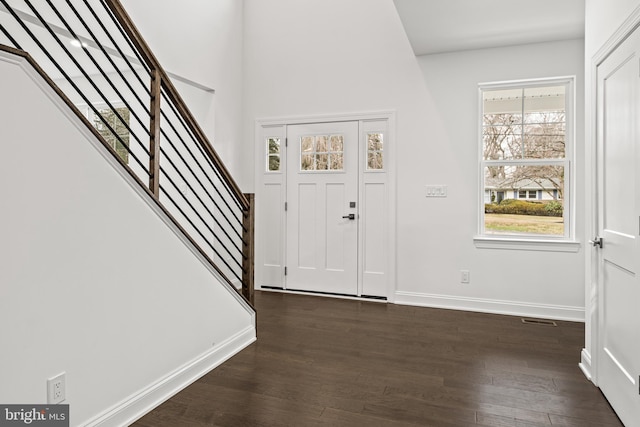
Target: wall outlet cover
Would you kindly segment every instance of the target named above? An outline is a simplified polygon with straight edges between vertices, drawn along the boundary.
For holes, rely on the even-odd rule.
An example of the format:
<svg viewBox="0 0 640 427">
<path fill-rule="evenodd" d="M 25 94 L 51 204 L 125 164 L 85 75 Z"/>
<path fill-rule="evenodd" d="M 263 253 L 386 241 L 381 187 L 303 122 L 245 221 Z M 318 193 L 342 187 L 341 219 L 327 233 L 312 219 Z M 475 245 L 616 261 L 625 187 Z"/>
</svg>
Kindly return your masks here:
<svg viewBox="0 0 640 427">
<path fill-rule="evenodd" d="M 47 404 L 56 404 L 61 402 L 66 399 L 66 373 L 62 372 L 54 377 L 47 379 Z"/>
</svg>

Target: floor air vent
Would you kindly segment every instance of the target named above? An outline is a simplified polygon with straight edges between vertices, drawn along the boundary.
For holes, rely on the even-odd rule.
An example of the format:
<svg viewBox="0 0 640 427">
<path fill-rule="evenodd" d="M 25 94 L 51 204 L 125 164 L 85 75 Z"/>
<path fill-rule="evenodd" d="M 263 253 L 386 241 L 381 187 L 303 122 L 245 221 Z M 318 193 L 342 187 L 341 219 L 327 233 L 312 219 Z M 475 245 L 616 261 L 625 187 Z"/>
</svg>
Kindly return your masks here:
<svg viewBox="0 0 640 427">
<path fill-rule="evenodd" d="M 522 318 L 522 323 L 527 324 L 550 326 L 557 327 L 557 323 L 555 321 L 544 319 L 524 318 Z"/>
</svg>

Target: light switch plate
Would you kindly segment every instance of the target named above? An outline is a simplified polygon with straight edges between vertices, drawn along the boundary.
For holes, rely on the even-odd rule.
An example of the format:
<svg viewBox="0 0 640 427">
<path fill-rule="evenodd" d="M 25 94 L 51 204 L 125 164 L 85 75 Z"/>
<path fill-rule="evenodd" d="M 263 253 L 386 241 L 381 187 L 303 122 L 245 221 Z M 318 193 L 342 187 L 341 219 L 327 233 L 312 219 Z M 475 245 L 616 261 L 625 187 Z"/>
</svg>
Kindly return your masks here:
<svg viewBox="0 0 640 427">
<path fill-rule="evenodd" d="M 447 197 L 447 186 L 445 185 L 427 185 L 426 188 L 426 197 Z"/>
</svg>

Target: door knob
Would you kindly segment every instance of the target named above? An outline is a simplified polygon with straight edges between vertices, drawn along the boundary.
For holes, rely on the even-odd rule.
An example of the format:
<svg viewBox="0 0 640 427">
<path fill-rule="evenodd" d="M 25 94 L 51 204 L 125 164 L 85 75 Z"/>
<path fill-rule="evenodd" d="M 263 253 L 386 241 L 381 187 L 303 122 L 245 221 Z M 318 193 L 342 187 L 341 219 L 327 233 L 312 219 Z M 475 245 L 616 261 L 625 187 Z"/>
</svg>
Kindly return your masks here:
<svg viewBox="0 0 640 427">
<path fill-rule="evenodd" d="M 344 219 L 355 220 L 355 214 L 351 213 L 353 214 L 349 214 L 341 217 Z"/>
<path fill-rule="evenodd" d="M 593 240 L 589 240 L 589 244 L 590 243 L 594 246 L 599 246 L 601 249 L 603 246 L 603 239 L 600 237 L 596 236 Z"/>
</svg>

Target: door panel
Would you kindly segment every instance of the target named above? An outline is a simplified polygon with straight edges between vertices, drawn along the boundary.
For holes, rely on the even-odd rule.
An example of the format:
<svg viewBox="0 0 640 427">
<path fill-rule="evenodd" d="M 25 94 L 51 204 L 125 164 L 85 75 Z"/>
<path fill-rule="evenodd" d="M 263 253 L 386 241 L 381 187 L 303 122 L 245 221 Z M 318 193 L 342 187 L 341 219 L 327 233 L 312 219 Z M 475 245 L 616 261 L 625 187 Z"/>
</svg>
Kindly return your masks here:
<svg viewBox="0 0 640 427">
<path fill-rule="evenodd" d="M 348 206 L 347 195 L 347 189 L 344 183 L 331 183 L 326 185 L 326 195 L 325 204 L 327 215 L 327 220 L 325 226 L 325 234 L 324 239 L 326 242 L 326 266 L 327 270 L 336 271 L 342 271 L 349 267 L 345 265 L 345 259 L 348 258 L 343 241 L 345 234 L 342 228 L 352 226 L 341 217 L 345 213 Z M 352 247 L 348 246 L 349 250 Z"/>
<path fill-rule="evenodd" d="M 255 205 L 256 213 L 256 229 L 255 233 L 256 257 L 255 261 L 257 286 L 282 287 L 284 283 L 285 255 L 284 251 L 285 245 L 284 236 L 285 230 L 284 209 L 286 197 L 285 188 L 286 183 L 284 169 L 286 159 L 285 152 L 286 126 L 281 125 L 274 126 L 262 126 L 257 136 L 256 157 L 256 175 L 259 179 L 256 189 L 256 201 Z"/>
<path fill-rule="evenodd" d="M 393 199 L 391 195 L 391 181 L 389 172 L 394 162 L 390 154 L 394 143 L 389 137 L 388 121 L 384 120 L 363 121 L 360 128 L 362 149 L 365 155 L 361 155 L 360 208 L 360 232 L 361 294 L 366 296 L 379 297 L 386 297 L 389 293 L 389 286 L 393 276 L 391 272 L 392 260 L 395 256 L 394 239 L 392 238 L 394 218 Z"/>
<path fill-rule="evenodd" d="M 603 265 L 605 282 L 609 285 L 604 288 L 603 301 L 605 320 L 608 330 L 615 333 L 608 332 L 604 336 L 603 349 L 608 357 L 633 386 L 635 382 L 635 376 L 631 370 L 633 366 L 633 359 L 638 354 L 628 354 L 627 349 L 628 344 L 637 341 L 638 330 L 635 329 L 632 323 L 628 322 L 627 315 L 634 312 L 637 301 L 626 297 L 635 293 L 634 274 L 606 260 Z"/>
<path fill-rule="evenodd" d="M 297 250 L 293 254 L 297 259 L 297 264 L 294 257 L 294 266 L 305 269 L 316 269 L 317 248 L 318 240 L 316 235 L 317 233 L 318 209 L 316 205 L 318 186 L 314 184 L 304 183 L 299 183 L 297 188 L 298 192 L 298 201 L 296 206 L 292 206 L 290 216 L 295 216 L 294 220 L 297 219 L 297 231 L 298 235 L 294 242 L 297 244 Z M 295 250 L 295 244 L 290 247 Z M 296 208 L 297 207 L 297 216 L 295 214 Z M 288 200 L 295 200 L 292 197 Z M 294 230 L 289 230 L 293 234 Z"/>
<path fill-rule="evenodd" d="M 597 367 L 597 378 L 598 384 L 623 422 L 633 426 L 640 418 L 640 397 L 638 391 L 638 375 L 640 371 L 640 339 L 640 315 L 636 305 L 640 302 L 640 288 L 638 280 L 638 241 L 639 223 L 637 195 L 640 188 L 637 184 L 638 175 L 635 170 L 640 163 L 638 156 L 638 127 L 640 108 L 640 71 L 638 53 L 640 34 L 636 32 L 611 54 L 597 69 L 598 86 L 597 90 L 598 162 L 598 229 L 604 243 L 599 255 L 599 300 L 600 314 Z"/>
<path fill-rule="evenodd" d="M 358 291 L 358 214 L 357 207 L 351 207 L 350 202 L 358 202 L 358 122 L 342 122 L 338 123 L 322 123 L 288 126 L 287 177 L 287 266 L 286 289 L 357 295 Z M 343 217 L 353 213 L 353 219 Z"/>
</svg>

